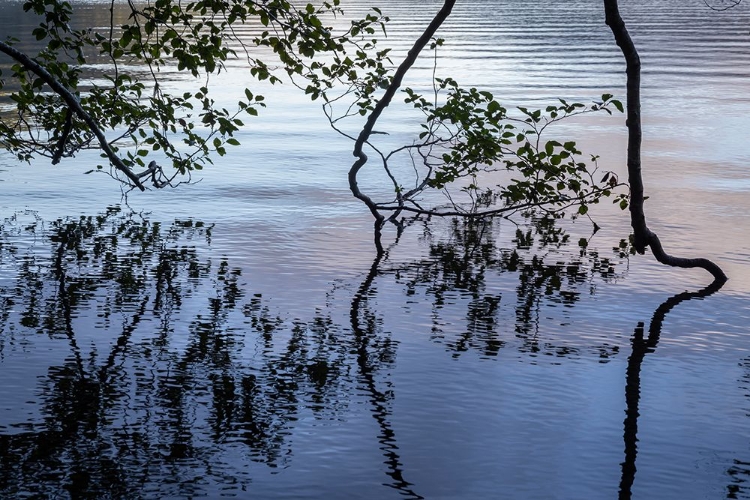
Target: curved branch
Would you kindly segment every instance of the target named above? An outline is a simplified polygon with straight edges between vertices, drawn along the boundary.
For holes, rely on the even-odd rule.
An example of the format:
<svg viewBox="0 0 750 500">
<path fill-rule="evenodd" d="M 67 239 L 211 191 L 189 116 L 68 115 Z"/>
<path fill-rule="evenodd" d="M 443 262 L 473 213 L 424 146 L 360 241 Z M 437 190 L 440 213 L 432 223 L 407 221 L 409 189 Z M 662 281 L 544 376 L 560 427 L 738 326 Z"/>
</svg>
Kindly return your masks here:
<svg viewBox="0 0 750 500">
<path fill-rule="evenodd" d="M 632 489 L 637 471 L 636 462 L 638 450 L 638 424 L 640 396 L 640 381 L 641 369 L 644 358 L 647 353 L 654 352 L 659 342 L 663 323 L 667 314 L 677 305 L 688 300 L 705 298 L 715 293 L 722 288 L 725 280 L 716 279 L 708 286 L 698 291 L 692 292 L 685 292 L 672 296 L 662 303 L 654 312 L 648 330 L 648 337 L 644 339 L 644 326 L 641 322 L 635 330 L 632 342 L 632 352 L 628 360 L 626 375 L 625 395 L 626 403 L 626 416 L 623 423 L 624 430 L 623 434 L 625 459 L 621 464 L 621 477 L 619 491 L 619 500 L 629 500 L 632 495 Z"/>
<path fill-rule="evenodd" d="M 409 206 L 402 203 L 395 205 L 387 203 L 375 203 L 374 206 L 381 211 L 398 212 L 402 211 L 411 212 L 412 214 L 445 217 L 458 216 L 473 219 L 479 219 L 497 216 L 505 216 L 525 209 L 540 208 L 547 213 L 558 213 L 578 204 L 589 202 L 599 196 L 604 189 L 597 188 L 576 198 L 571 198 L 564 200 L 538 199 L 522 203 L 510 204 L 502 207 L 483 210 L 461 210 L 456 202 L 452 202 L 453 209 L 425 208 L 420 207 L 413 199 L 407 200 L 416 206 Z M 607 188 L 623 187 L 623 184 L 615 184 Z M 403 198 L 408 198 L 409 193 L 418 192 L 417 188 L 406 194 Z M 556 205 L 552 208 L 548 208 L 544 205 Z"/>
<path fill-rule="evenodd" d="M 640 59 L 636 48 L 620 15 L 617 0 L 604 0 L 605 22 L 610 28 L 617 44 L 620 48 L 626 61 L 627 89 L 627 118 L 628 136 L 627 163 L 631 195 L 630 206 L 631 222 L 634 232 L 634 247 L 637 252 L 643 254 L 648 245 L 658 262 L 671 266 L 685 268 L 703 268 L 712 274 L 715 280 L 725 282 L 728 278 L 718 265 L 705 258 L 691 259 L 671 256 L 664 251 L 658 236 L 647 227 L 643 207 L 644 203 L 643 184 L 641 172 L 641 148 L 642 134 L 640 96 Z"/>
<path fill-rule="evenodd" d="M 349 186 L 352 194 L 366 204 L 375 218 L 375 242 L 379 256 L 384 252 L 380 239 L 380 229 L 385 218 L 379 211 L 377 206 L 373 200 L 359 189 L 357 179 L 358 173 L 367 162 L 368 158 L 363 149 L 373 132 L 373 128 L 383 111 L 390 103 L 396 91 L 400 88 L 403 78 L 416 60 L 420 52 L 432 38 L 436 31 L 450 14 L 456 0 L 446 0 L 443 6 L 422 34 L 416 41 L 406 57 L 399 66 L 383 96 L 378 102 L 368 118 L 355 143 L 353 154 L 357 159 L 350 169 L 348 176 Z"/>
<path fill-rule="evenodd" d="M 704 0 L 704 4 L 710 9 L 718 12 L 722 12 L 733 8 L 739 5 L 742 1 L 743 0 L 731 0 L 731 2 L 729 5 L 722 7 L 715 7 L 710 4 L 707 0 Z"/>
<path fill-rule="evenodd" d="M 79 118 L 85 122 L 91 131 L 97 138 L 101 148 L 105 153 L 112 164 L 129 178 L 132 183 L 142 191 L 146 190 L 137 175 L 128 167 L 122 161 L 113 150 L 96 121 L 83 109 L 78 98 L 53 77 L 46 69 L 22 52 L 4 42 L 0 41 L 0 51 L 6 54 L 21 64 L 29 71 L 37 75 L 59 96 L 63 99 L 68 106 Z"/>
</svg>

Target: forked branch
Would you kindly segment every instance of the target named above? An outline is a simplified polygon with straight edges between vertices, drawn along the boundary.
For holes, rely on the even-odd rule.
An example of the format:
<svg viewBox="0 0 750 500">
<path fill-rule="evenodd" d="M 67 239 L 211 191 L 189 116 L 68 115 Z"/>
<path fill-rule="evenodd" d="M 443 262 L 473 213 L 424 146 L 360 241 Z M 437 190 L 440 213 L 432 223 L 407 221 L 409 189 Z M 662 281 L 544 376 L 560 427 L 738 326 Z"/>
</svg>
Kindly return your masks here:
<svg viewBox="0 0 750 500">
<path fill-rule="evenodd" d="M 390 104 L 396 92 L 400 87 L 404 77 L 416 60 L 423 49 L 431 40 L 438 29 L 451 13 L 456 0 L 446 0 L 442 7 L 422 34 L 416 41 L 406 57 L 399 66 L 385 92 L 383 96 L 378 102 L 369 116 L 355 143 L 353 154 L 357 159 L 350 169 L 348 176 L 349 186 L 352 194 L 366 204 L 375 218 L 375 241 L 378 255 L 382 254 L 383 250 L 379 235 L 385 218 L 379 211 L 375 202 L 361 191 L 358 186 L 357 176 L 362 167 L 367 163 L 368 158 L 363 149 L 373 132 L 375 124 L 386 107 Z"/>
</svg>

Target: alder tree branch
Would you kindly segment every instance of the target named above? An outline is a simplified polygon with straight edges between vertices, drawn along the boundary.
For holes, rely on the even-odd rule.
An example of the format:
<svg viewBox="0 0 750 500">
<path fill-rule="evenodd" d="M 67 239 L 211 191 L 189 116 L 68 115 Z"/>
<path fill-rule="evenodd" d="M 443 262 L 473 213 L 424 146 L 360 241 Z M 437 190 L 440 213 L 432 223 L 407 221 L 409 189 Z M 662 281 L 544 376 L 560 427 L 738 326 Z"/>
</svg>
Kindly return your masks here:
<svg viewBox="0 0 750 500">
<path fill-rule="evenodd" d="M 400 87 L 405 75 L 415 62 L 423 48 L 428 44 L 438 29 L 451 13 L 456 0 L 446 0 L 443 6 L 422 34 L 416 41 L 404 60 L 400 64 L 383 96 L 378 102 L 369 116 L 355 143 L 353 154 L 357 159 L 350 169 L 348 176 L 349 186 L 353 195 L 367 206 L 375 218 L 375 241 L 378 255 L 382 255 L 384 251 L 380 238 L 380 234 L 385 218 L 379 211 L 376 203 L 358 188 L 357 176 L 362 167 L 367 163 L 368 158 L 363 149 L 373 132 L 374 127 L 381 114 L 390 103 L 396 92 Z"/>
<path fill-rule="evenodd" d="M 644 211 L 644 190 L 641 172 L 641 149 L 642 135 L 640 85 L 641 64 L 639 54 L 620 14 L 617 0 L 604 0 L 605 22 L 610 28 L 617 44 L 620 48 L 626 61 L 627 91 L 627 123 L 628 133 L 627 164 L 630 188 L 630 204 L 631 222 L 634 232 L 633 246 L 638 253 L 643 254 L 648 245 L 658 262 L 671 266 L 683 268 L 701 268 L 711 273 L 715 280 L 725 282 L 728 278 L 720 267 L 710 260 L 703 258 L 684 258 L 672 256 L 665 252 L 659 239 L 647 226 Z"/>
<path fill-rule="evenodd" d="M 130 168 L 126 166 L 110 145 L 101 129 L 94 119 L 84 110 L 78 98 L 51 75 L 46 69 L 22 52 L 4 42 L 0 41 L 0 51 L 8 55 L 44 81 L 67 105 L 80 119 L 84 121 L 91 131 L 96 137 L 100 146 L 114 167 L 126 175 L 131 182 L 142 191 L 146 190 L 139 178 Z M 63 139 L 67 134 L 63 131 L 61 139 L 58 143 L 58 150 L 54 157 L 59 156 L 64 144 Z"/>
</svg>

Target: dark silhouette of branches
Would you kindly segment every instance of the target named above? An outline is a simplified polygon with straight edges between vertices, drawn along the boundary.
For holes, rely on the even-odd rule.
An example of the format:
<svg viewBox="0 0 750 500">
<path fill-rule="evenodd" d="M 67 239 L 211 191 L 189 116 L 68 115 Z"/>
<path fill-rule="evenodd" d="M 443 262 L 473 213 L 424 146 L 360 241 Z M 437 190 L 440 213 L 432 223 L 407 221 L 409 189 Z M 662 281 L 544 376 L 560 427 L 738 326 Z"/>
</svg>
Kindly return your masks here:
<svg viewBox="0 0 750 500">
<path fill-rule="evenodd" d="M 627 89 L 627 120 L 628 136 L 627 157 L 628 179 L 630 187 L 630 204 L 631 222 L 634 232 L 633 246 L 638 253 L 644 254 L 646 247 L 650 247 L 653 254 L 658 261 L 666 265 L 683 268 L 699 267 L 711 273 L 715 280 L 726 281 L 727 277 L 718 265 L 706 258 L 683 258 L 670 255 L 665 252 L 659 239 L 647 226 L 644 211 L 644 189 L 641 171 L 641 150 L 642 134 L 640 88 L 641 66 L 639 54 L 620 14 L 617 0 L 604 0 L 605 22 L 610 28 L 617 44 L 620 48 L 626 61 Z"/>
<path fill-rule="evenodd" d="M 357 159 L 349 170 L 348 179 L 350 189 L 353 195 L 367 205 L 375 219 L 374 225 L 376 250 L 379 257 L 384 253 L 380 235 L 385 218 L 380 212 L 374 201 L 359 189 L 357 176 L 362 167 L 367 163 L 368 158 L 363 149 L 373 132 L 374 127 L 381 114 L 390 103 L 397 90 L 401 87 L 402 80 L 410 68 L 416 61 L 421 51 L 430 41 L 438 29 L 451 13 L 456 0 L 446 0 L 442 7 L 422 34 L 415 42 L 407 56 L 398 67 L 384 94 L 375 106 L 356 140 L 353 153 Z"/>
<path fill-rule="evenodd" d="M 102 150 L 110 161 L 119 171 L 123 172 L 132 183 L 141 190 L 146 190 L 138 176 L 128 167 L 123 163 L 121 158 L 117 155 L 110 145 L 98 123 L 82 107 L 79 98 L 66 88 L 43 67 L 25 54 L 4 42 L 0 40 L 0 51 L 8 55 L 21 64 L 29 71 L 35 74 L 45 82 L 68 106 L 68 114 L 66 118 L 66 126 L 56 146 L 56 152 L 53 159 L 53 163 L 57 163 L 62 155 L 70 129 L 69 123 L 71 119 L 70 114 L 71 110 L 85 123 L 96 137 Z"/>
</svg>

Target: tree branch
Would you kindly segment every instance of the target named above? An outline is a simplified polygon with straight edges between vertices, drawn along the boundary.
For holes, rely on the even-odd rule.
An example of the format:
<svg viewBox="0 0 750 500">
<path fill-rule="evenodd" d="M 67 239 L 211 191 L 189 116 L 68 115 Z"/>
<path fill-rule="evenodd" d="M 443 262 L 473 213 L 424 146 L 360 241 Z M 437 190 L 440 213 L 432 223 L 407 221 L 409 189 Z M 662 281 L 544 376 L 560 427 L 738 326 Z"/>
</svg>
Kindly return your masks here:
<svg viewBox="0 0 750 500">
<path fill-rule="evenodd" d="M 617 0 L 604 0 L 605 22 L 610 28 L 617 44 L 620 48 L 626 61 L 627 91 L 627 122 L 628 132 L 627 165 L 631 193 L 630 204 L 631 222 L 634 232 L 634 247 L 637 252 L 643 254 L 648 245 L 658 262 L 671 266 L 685 268 L 700 267 L 711 273 L 716 280 L 725 282 L 728 278 L 718 265 L 705 258 L 691 259 L 671 256 L 664 251 L 658 236 L 647 227 L 644 212 L 644 191 L 641 170 L 641 151 L 642 133 L 640 95 L 640 59 L 636 48 L 620 15 Z"/>
<path fill-rule="evenodd" d="M 72 112 L 71 108 L 68 108 L 66 114 L 64 127 L 62 133 L 59 138 L 55 146 L 53 155 L 52 160 L 52 164 L 55 165 L 59 163 L 64 153 L 66 143 L 72 128 Z"/>
<path fill-rule="evenodd" d="M 0 41 L 0 51 L 6 54 L 21 64 L 29 71 L 41 78 L 68 106 L 77 116 L 85 122 L 91 131 L 97 138 L 102 149 L 112 164 L 129 178 L 132 183 L 142 191 L 146 190 L 137 175 L 123 163 L 122 159 L 114 152 L 96 121 L 83 109 L 78 98 L 53 77 L 46 69 L 22 52 L 4 42 Z"/>
<path fill-rule="evenodd" d="M 353 154 L 357 159 L 350 169 L 348 176 L 349 184 L 352 194 L 366 204 L 375 218 L 376 248 L 380 256 L 384 251 L 379 237 L 384 219 L 383 215 L 379 213 L 377 206 L 370 197 L 361 192 L 358 186 L 357 179 L 358 173 L 367 162 L 368 158 L 363 149 L 373 132 L 373 128 L 383 111 L 390 103 L 396 91 L 400 88 L 403 78 L 414 63 L 422 50 L 432 38 L 437 30 L 451 13 L 455 0 L 446 0 L 443 6 L 422 34 L 416 41 L 406 57 L 399 66 L 383 96 L 378 102 L 368 118 L 355 143 Z"/>
</svg>

